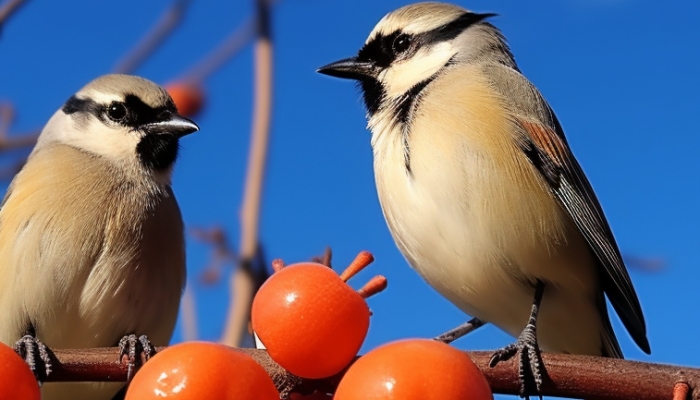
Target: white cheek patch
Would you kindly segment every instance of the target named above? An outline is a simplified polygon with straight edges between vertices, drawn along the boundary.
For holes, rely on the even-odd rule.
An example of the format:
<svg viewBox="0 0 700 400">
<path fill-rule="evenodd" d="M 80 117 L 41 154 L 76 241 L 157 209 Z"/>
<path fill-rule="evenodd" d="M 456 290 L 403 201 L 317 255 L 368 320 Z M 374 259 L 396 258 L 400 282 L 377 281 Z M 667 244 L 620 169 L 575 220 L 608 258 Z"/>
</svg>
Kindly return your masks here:
<svg viewBox="0 0 700 400">
<path fill-rule="evenodd" d="M 415 53 L 412 57 L 406 60 L 396 62 L 380 74 L 378 78 L 384 87 L 388 98 L 394 98 L 402 95 L 417 84 L 430 77 L 440 70 L 456 53 L 451 44 L 447 42 L 443 42 L 427 48 L 422 48 Z"/>
<path fill-rule="evenodd" d="M 75 120 L 59 111 L 60 115 L 55 116 L 47 125 L 39 141 L 40 143 L 53 141 L 70 145 L 113 160 L 128 163 L 137 161 L 136 146 L 140 142 L 142 134 L 135 131 L 128 131 L 125 127 L 106 125 L 93 116 L 86 116 L 79 120 Z"/>
</svg>

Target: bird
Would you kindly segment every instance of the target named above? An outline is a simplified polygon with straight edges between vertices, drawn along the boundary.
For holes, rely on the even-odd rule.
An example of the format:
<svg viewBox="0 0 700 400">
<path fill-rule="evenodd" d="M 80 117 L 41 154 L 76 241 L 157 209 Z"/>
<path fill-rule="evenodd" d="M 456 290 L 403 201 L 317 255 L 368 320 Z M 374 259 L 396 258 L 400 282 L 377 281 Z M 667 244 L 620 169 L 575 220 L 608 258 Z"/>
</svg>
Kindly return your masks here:
<svg viewBox="0 0 700 400">
<path fill-rule="evenodd" d="M 46 360 L 46 374 L 51 372 L 45 348 L 89 348 L 121 345 L 124 355 L 134 359 L 135 347 L 142 344 L 147 355 L 154 345 L 167 345 L 173 333 L 186 276 L 184 231 L 182 216 L 171 186 L 172 170 L 178 154 L 180 138 L 200 129 L 193 121 L 179 115 L 171 98 L 165 90 L 151 81 L 137 76 L 110 74 L 95 79 L 69 98 L 45 125 L 25 164 L 11 182 L 0 209 L 0 280 L 6 286 L 0 293 L 0 342 L 13 346 L 27 357 Z M 125 383 L 79 383 L 47 382 L 41 388 L 43 399 L 111 399 Z"/>
<path fill-rule="evenodd" d="M 362 94 L 371 137 L 376 188 L 383 214 L 394 241 L 409 264 L 439 293 L 480 323 L 490 323 L 517 338 L 516 342 L 493 353 L 491 367 L 520 353 L 521 397 L 540 392 L 542 380 L 541 351 L 623 358 L 622 350 L 611 326 L 605 295 L 634 341 L 645 353 L 650 353 L 644 317 L 637 295 L 599 201 L 569 145 L 559 120 L 539 90 L 522 74 L 503 33 L 488 20 L 497 14 L 472 12 L 460 6 L 436 2 L 410 4 L 387 14 L 378 22 L 356 55 L 318 68 L 322 74 L 356 81 Z"/>
</svg>

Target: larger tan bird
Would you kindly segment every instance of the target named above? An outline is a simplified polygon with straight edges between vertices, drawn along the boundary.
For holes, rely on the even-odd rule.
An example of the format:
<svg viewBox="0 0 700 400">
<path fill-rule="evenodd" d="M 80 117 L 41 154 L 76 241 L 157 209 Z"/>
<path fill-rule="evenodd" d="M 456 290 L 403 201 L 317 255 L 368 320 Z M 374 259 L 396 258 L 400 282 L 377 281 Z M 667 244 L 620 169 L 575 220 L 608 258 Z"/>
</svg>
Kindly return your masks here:
<svg viewBox="0 0 700 400">
<path fill-rule="evenodd" d="M 173 332 L 185 278 L 185 249 L 182 217 L 171 188 L 171 172 L 178 153 L 178 139 L 199 129 L 195 123 L 179 115 L 170 97 L 161 87 L 143 78 L 123 75 L 107 75 L 94 80 L 74 95 L 49 120 L 26 164 L 11 183 L 0 210 L 0 314 L 0 341 L 11 345 L 27 334 L 17 347 L 32 353 L 43 344 L 56 348 L 115 347 L 125 335 L 146 335 L 154 345 L 167 345 Z M 42 386 L 42 399 L 110 399 L 124 384 L 47 383 Z"/>
<path fill-rule="evenodd" d="M 457 6 L 440 3 L 418 3 L 391 12 L 377 23 L 357 56 L 324 66 L 318 72 L 359 81 L 363 93 L 372 140 L 376 185 L 384 216 L 399 248 L 408 261 L 431 286 L 464 311 L 477 318 L 474 323 L 490 322 L 520 339 L 494 354 L 492 366 L 521 351 L 521 377 L 530 369 L 534 373 L 523 382 L 521 395 L 539 391 L 541 381 L 538 343 L 549 351 L 617 357 L 623 356 L 606 312 L 605 293 L 637 344 L 646 352 L 650 351 L 641 307 L 610 229 L 595 194 L 570 149 L 557 118 L 538 90 L 521 74 L 501 32 L 485 20 L 494 14 L 477 14 Z"/>
</svg>

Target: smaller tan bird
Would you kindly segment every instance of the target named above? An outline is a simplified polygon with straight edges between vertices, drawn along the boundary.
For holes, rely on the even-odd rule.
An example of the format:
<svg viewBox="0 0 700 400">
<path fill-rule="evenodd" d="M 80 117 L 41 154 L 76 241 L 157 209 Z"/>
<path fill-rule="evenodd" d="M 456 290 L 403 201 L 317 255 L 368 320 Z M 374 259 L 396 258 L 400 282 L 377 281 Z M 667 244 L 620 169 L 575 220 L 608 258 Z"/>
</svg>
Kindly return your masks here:
<svg viewBox="0 0 700 400">
<path fill-rule="evenodd" d="M 44 345 L 56 348 L 81 348 L 115 346 L 121 342 L 127 354 L 139 340 L 148 351 L 149 343 L 144 335 L 155 345 L 166 345 L 171 338 L 185 281 L 185 249 L 182 217 L 171 188 L 171 175 L 181 137 L 199 130 L 195 123 L 179 115 L 168 93 L 150 80 L 126 75 L 106 75 L 91 82 L 68 100 L 49 120 L 26 164 L 11 183 L 0 210 L 0 309 L 0 341 L 9 345 L 16 344 L 19 352 L 38 357 L 44 354 Z M 42 399 L 111 399 L 123 383 L 45 383 L 42 388 Z"/>
<path fill-rule="evenodd" d="M 634 340 L 644 352 L 650 352 L 642 310 L 611 231 L 592 188 L 571 151 L 556 116 L 535 86 L 522 75 L 501 32 L 486 20 L 494 14 L 479 14 L 451 4 L 419 3 L 394 10 L 379 21 L 356 56 L 324 66 L 318 72 L 359 81 L 364 96 L 374 155 L 374 167 L 378 196 L 389 228 L 402 254 L 429 284 L 468 314 L 477 317 L 475 323 L 490 322 L 518 338 L 518 342 L 494 353 L 492 366 L 520 352 L 521 395 L 539 391 L 541 382 L 539 346 L 548 351 L 616 357 L 623 356 L 610 323 L 604 295 L 608 298 Z"/>
</svg>

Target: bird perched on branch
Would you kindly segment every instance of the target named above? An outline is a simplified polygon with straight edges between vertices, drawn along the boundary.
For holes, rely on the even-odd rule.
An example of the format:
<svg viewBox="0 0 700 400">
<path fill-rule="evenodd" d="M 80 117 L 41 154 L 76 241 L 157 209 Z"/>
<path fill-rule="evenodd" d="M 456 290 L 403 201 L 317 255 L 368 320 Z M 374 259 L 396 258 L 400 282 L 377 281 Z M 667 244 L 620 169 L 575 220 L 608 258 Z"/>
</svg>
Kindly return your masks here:
<svg viewBox="0 0 700 400">
<path fill-rule="evenodd" d="M 0 210 L 0 280 L 5 286 L 0 292 L 0 341 L 12 345 L 29 360 L 45 360 L 34 366 L 39 377 L 51 371 L 45 346 L 60 348 L 83 348 L 121 345 L 122 351 L 132 361 L 138 351 L 151 352 L 150 345 L 167 345 L 173 332 L 185 278 L 185 249 L 182 217 L 171 187 L 171 174 L 178 152 L 180 138 L 199 129 L 195 123 L 179 115 L 169 95 L 155 83 L 139 77 L 123 75 L 106 75 L 91 82 L 70 98 L 48 121 L 25 165 L 11 183 Z M 123 383 L 45 383 L 42 388 L 42 399 L 111 399 Z"/>
<path fill-rule="evenodd" d="M 623 356 L 606 312 L 605 293 L 637 345 L 646 353 L 650 351 L 641 307 L 599 202 L 568 145 L 559 121 L 539 91 L 522 75 L 501 32 L 487 21 L 494 14 L 478 14 L 450 4 L 421 2 L 389 13 L 375 26 L 357 56 L 326 65 L 318 72 L 358 81 L 364 97 L 373 150 L 376 185 L 384 216 L 399 248 L 408 261 L 431 286 L 464 311 L 475 317 L 474 324 L 490 322 L 518 338 L 517 342 L 494 353 L 492 365 L 521 353 L 522 396 L 540 391 L 541 363 L 538 344 L 548 351 L 616 357 Z"/>
</svg>

